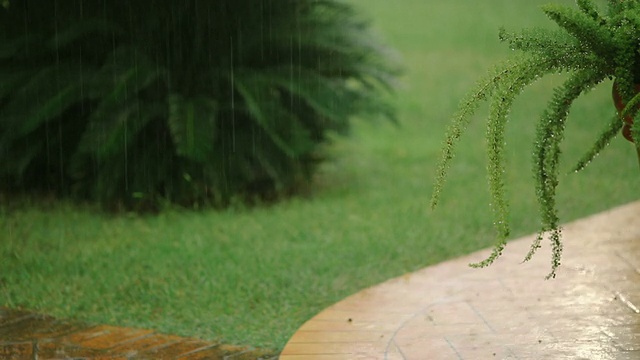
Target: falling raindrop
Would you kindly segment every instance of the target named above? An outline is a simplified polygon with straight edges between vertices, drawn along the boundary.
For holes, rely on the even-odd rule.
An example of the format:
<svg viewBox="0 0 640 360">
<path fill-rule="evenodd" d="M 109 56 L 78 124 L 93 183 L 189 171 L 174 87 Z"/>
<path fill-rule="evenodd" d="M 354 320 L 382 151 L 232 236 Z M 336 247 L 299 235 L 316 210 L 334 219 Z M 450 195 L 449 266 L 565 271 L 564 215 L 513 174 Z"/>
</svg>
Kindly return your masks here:
<svg viewBox="0 0 640 360">
<path fill-rule="evenodd" d="M 231 89 L 230 87 L 231 95 L 231 100 L 232 134 L 232 150 L 235 154 L 236 149 L 236 145 L 235 122 L 236 121 L 235 116 L 235 83 L 234 60 L 234 44 L 233 37 L 234 36 L 230 35 L 230 81 Z"/>
<path fill-rule="evenodd" d="M 295 86 L 294 79 L 294 57 L 293 53 L 294 49 L 293 42 L 293 36 L 290 36 L 289 41 L 290 64 L 289 69 L 290 69 L 289 74 L 290 87 L 292 90 Z M 290 91 L 289 94 L 290 108 L 293 109 L 294 107 L 294 95 L 292 91 Z"/>
</svg>

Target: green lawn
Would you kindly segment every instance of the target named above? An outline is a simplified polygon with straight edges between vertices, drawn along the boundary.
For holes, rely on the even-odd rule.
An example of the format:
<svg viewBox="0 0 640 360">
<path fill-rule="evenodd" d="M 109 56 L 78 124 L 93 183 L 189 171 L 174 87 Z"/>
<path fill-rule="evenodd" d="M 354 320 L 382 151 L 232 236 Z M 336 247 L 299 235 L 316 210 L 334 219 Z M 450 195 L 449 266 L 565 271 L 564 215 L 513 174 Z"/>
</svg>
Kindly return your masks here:
<svg viewBox="0 0 640 360">
<path fill-rule="evenodd" d="M 407 272 L 492 245 L 493 238 L 485 176 L 482 111 L 470 129 L 455 161 L 438 210 L 428 209 L 435 166 L 446 125 L 459 100 L 491 64 L 510 53 L 497 39 L 498 27 L 551 26 L 537 7 L 548 0 L 421 1 L 353 0 L 374 22 L 382 38 L 397 49 L 407 68 L 397 98 L 401 126 L 357 121 L 351 138 L 337 138 L 327 151 L 336 159 L 324 165 L 308 194 L 269 207 L 196 212 L 173 210 L 154 216 L 110 216 L 66 203 L 41 206 L 0 207 L 0 305 L 33 309 L 59 316 L 112 324 L 153 328 L 159 331 L 279 350 L 302 323 L 327 306 L 359 290 Z M 565 174 L 559 188 L 559 207 L 564 222 L 637 199 L 638 167 L 633 148 L 620 137 L 581 174 Z M 517 101 L 508 135 L 508 175 L 514 237 L 537 231 L 538 220 L 530 164 L 535 122 L 560 77 L 554 77 L 538 82 Z M 584 151 L 613 112 L 609 83 L 605 83 L 574 105 L 564 148 L 564 169 L 568 170 Z M 581 245 L 567 242 L 565 249 Z"/>
</svg>

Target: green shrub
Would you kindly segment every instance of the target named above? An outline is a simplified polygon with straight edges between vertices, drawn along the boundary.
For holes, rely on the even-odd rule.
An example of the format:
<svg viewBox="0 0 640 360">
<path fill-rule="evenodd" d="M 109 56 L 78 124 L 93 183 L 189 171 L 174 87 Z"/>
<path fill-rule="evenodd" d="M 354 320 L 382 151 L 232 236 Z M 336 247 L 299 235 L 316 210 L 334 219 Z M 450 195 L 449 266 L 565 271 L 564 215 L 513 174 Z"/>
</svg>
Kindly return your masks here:
<svg viewBox="0 0 640 360">
<path fill-rule="evenodd" d="M 61 2 L 41 2 L 15 1 L 0 11 L 0 135 L 0 184 L 4 190 L 43 191 L 110 204 L 155 204 L 160 200 L 183 204 L 227 204 L 234 195 L 281 193 L 311 175 L 320 159 L 318 145 L 326 141 L 328 132 L 347 132 L 350 118 L 359 115 L 382 115 L 393 119 L 393 110 L 384 99 L 384 92 L 390 89 L 396 69 L 387 52 L 371 37 L 366 23 L 360 20 L 349 6 L 336 1 L 290 0 L 251 0 L 125 1 L 91 2 L 72 0 Z"/>
</svg>

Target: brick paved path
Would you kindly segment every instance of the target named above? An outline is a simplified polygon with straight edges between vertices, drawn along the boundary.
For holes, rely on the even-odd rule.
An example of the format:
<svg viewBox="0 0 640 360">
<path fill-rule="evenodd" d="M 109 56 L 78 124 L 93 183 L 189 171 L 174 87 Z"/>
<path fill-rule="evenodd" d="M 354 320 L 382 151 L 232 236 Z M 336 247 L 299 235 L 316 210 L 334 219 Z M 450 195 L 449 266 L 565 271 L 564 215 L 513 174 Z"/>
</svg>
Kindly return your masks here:
<svg viewBox="0 0 640 360">
<path fill-rule="evenodd" d="M 494 359 L 583 359 L 587 360 L 640 359 L 640 201 L 569 224 L 564 227 L 564 257 L 556 280 L 543 280 L 550 268 L 550 253 L 547 245 L 528 263 L 520 264 L 534 236 L 527 236 L 509 243 L 502 258 L 487 269 L 470 269 L 466 264 L 484 259 L 489 251 L 483 251 L 427 268 L 384 283 L 356 294 L 323 311 L 302 326 L 282 351 L 280 360 L 320 359 L 325 360 L 352 359 L 458 359 L 471 360 Z"/>
<path fill-rule="evenodd" d="M 133 359 L 174 359 L 189 360 L 212 359 L 246 360 L 263 359 L 275 360 L 276 356 L 260 350 L 228 346 L 169 335 L 160 334 L 147 330 L 99 325 L 95 326 L 55 319 L 49 316 L 14 310 L 0 308 L 0 360 L 54 360 L 71 359 L 75 360 L 94 359 L 124 360 Z"/>
</svg>

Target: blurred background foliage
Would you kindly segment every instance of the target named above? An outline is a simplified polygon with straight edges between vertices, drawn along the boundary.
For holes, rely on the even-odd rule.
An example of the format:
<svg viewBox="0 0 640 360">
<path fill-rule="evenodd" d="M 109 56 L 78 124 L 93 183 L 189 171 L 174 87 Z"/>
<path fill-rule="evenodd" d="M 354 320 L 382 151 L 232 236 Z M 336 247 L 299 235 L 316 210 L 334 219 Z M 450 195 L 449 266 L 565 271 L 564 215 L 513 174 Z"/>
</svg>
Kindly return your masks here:
<svg viewBox="0 0 640 360">
<path fill-rule="evenodd" d="M 393 110 L 386 99 L 399 68 L 395 59 L 370 33 L 367 23 L 358 18 L 349 5 L 336 1 L 290 0 L 85 1 L 81 0 L 39 2 L 26 0 L 4 4 L 0 12 L 0 125 L 0 189 L 6 192 L 37 192 L 98 202 L 109 207 L 149 210 L 168 202 L 187 206 L 206 205 L 224 206 L 234 199 L 268 199 L 291 191 L 310 178 L 323 156 L 320 147 L 331 133 L 347 133 L 350 119 L 357 116 L 394 117 Z"/>
</svg>

